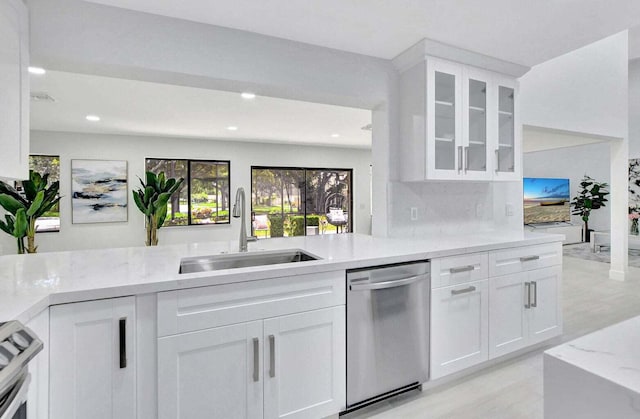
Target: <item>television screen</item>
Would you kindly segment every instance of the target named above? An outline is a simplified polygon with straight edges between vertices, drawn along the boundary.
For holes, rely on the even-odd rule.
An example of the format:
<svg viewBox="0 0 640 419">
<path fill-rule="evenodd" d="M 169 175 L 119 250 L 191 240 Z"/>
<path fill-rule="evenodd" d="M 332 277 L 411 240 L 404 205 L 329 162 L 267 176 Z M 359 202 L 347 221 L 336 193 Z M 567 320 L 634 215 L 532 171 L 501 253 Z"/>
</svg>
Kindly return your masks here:
<svg viewBox="0 0 640 419">
<path fill-rule="evenodd" d="M 545 178 L 523 178 L 524 198 L 524 223 L 527 224 L 570 221 L 570 198 L 569 179 Z"/>
</svg>

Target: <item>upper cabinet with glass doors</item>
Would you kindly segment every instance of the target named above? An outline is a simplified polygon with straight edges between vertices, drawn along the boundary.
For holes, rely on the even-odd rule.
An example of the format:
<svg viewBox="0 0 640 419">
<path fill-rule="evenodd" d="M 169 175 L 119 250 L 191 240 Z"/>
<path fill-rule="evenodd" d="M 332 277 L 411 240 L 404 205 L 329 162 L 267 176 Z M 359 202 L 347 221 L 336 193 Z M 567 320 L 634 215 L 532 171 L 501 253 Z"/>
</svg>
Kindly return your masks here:
<svg viewBox="0 0 640 419">
<path fill-rule="evenodd" d="M 401 73 L 401 116 L 402 146 L 400 152 L 402 159 L 401 169 L 403 181 L 433 180 L 465 180 L 480 181 L 503 180 L 517 180 L 521 177 L 520 158 L 520 127 L 516 116 L 517 104 L 516 98 L 517 92 L 515 80 L 473 67 L 437 59 L 428 59 Z"/>
</svg>

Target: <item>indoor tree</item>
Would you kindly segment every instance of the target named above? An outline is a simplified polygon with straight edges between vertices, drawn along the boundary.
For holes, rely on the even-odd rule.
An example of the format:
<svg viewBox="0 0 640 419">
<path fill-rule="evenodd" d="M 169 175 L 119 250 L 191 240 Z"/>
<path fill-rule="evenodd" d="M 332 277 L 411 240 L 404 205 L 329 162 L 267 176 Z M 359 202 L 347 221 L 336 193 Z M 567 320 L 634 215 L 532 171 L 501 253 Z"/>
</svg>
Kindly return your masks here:
<svg viewBox="0 0 640 419">
<path fill-rule="evenodd" d="M 164 172 L 160 172 L 157 176 L 154 172 L 146 171 L 146 183 L 139 179 L 142 187 L 133 191 L 133 197 L 137 206 L 146 218 L 146 240 L 145 242 L 147 246 L 156 246 L 158 243 L 157 230 L 162 227 L 166 217 L 168 208 L 167 205 L 170 198 L 175 192 L 179 190 L 185 178 L 176 179 L 172 178 L 166 179 Z"/>
<path fill-rule="evenodd" d="M 589 234 L 588 223 L 591 212 L 605 206 L 605 204 L 608 200 L 604 197 L 610 193 L 606 190 L 608 184 L 595 181 L 594 179 L 585 174 L 580 183 L 580 190 L 577 196 L 574 197 L 570 204 L 573 208 L 572 213 L 574 215 L 579 215 L 585 224 L 584 229 L 585 233 L 585 241 L 589 241 Z"/>
<path fill-rule="evenodd" d="M 0 222 L 0 229 L 17 238 L 18 253 L 36 253 L 38 248 L 35 244 L 36 220 L 54 207 L 59 201 L 59 181 L 54 181 L 49 186 L 49 174 L 42 175 L 33 170 L 29 170 L 29 180 L 22 181 L 23 193 L 18 192 L 15 188 L 6 183 L 0 181 L 0 205 L 6 210 L 5 220 Z M 27 240 L 27 247 L 23 246 L 25 236 Z"/>
</svg>

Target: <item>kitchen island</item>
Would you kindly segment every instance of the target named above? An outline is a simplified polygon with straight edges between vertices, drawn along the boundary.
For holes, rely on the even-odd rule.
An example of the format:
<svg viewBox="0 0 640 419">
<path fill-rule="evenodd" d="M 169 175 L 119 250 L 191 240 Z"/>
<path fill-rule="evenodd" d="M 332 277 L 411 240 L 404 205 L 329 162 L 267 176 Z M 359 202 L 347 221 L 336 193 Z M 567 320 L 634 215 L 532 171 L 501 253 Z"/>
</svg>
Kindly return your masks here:
<svg viewBox="0 0 640 419">
<path fill-rule="evenodd" d="M 519 353 L 562 333 L 560 294 L 562 256 L 560 235 L 493 233 L 411 240 L 347 234 L 271 239 L 250 243 L 248 255 L 298 249 L 319 258 L 302 262 L 179 274 L 182 258 L 238 254 L 238 242 L 224 242 L 4 256 L 0 257 L 0 320 L 19 319 L 45 340 L 45 352 L 30 365 L 35 384 L 31 386 L 30 404 L 41 418 L 95 417 L 96 412 L 112 410 L 118 419 L 197 417 L 200 412 L 220 411 L 223 417 L 323 417 L 336 415 L 346 408 L 345 373 L 346 270 L 425 260 L 431 260 L 430 385 L 442 377 L 463 374 Z M 91 389 L 90 397 L 82 390 Z"/>
</svg>

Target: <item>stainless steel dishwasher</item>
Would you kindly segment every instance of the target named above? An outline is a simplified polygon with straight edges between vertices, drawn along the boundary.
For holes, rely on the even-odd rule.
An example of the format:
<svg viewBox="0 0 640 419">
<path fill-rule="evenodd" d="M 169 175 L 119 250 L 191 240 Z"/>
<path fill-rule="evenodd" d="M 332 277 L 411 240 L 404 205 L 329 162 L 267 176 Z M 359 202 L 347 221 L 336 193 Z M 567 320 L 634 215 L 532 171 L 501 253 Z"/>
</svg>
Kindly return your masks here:
<svg viewBox="0 0 640 419">
<path fill-rule="evenodd" d="M 413 262 L 347 271 L 347 411 L 351 411 L 382 399 L 417 388 L 428 379 L 429 371 L 430 265 L 428 261 Z"/>
</svg>

